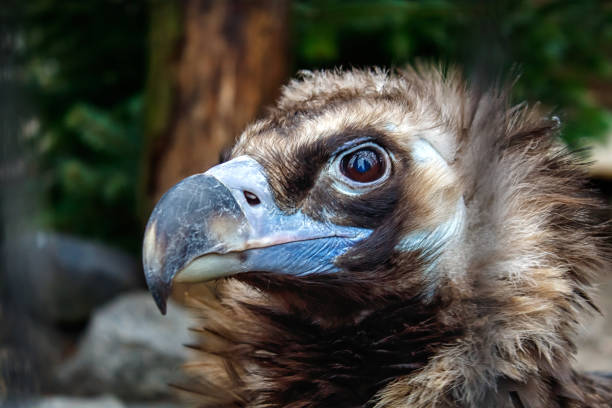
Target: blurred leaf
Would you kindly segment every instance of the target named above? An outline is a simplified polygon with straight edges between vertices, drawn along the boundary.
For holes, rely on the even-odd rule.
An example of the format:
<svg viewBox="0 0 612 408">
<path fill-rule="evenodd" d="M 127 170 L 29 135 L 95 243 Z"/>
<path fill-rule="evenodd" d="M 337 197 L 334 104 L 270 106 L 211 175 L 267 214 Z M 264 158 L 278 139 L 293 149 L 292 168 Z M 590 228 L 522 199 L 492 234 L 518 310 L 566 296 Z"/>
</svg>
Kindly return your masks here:
<svg viewBox="0 0 612 408">
<path fill-rule="evenodd" d="M 563 129 L 563 136 L 570 146 L 577 147 L 584 145 L 589 144 L 589 141 L 604 142 L 606 134 L 612 127 L 612 114 L 609 110 L 596 106 L 591 105 L 581 107 L 572 112 L 571 120 L 566 123 Z"/>
<path fill-rule="evenodd" d="M 64 190 L 69 194 L 73 194 L 83 196 L 94 194 L 99 187 L 99 179 L 100 177 L 96 170 L 75 159 L 69 159 L 61 164 L 60 172 L 61 178 L 61 184 Z"/>
<path fill-rule="evenodd" d="M 137 148 L 135 144 L 134 135 L 130 134 L 129 126 L 138 120 L 141 108 L 140 98 L 134 98 L 111 111 L 100 109 L 90 105 L 80 103 L 72 107 L 68 112 L 65 119 L 66 129 L 79 135 L 84 144 L 95 151 L 111 155 L 123 155 L 127 152 L 135 152 Z"/>
<path fill-rule="evenodd" d="M 302 50 L 304 58 L 311 60 L 332 60 L 336 58 L 338 53 L 337 40 L 334 36 L 336 33 L 328 27 L 321 27 L 316 30 L 310 30 L 304 34 L 303 41 Z"/>
</svg>

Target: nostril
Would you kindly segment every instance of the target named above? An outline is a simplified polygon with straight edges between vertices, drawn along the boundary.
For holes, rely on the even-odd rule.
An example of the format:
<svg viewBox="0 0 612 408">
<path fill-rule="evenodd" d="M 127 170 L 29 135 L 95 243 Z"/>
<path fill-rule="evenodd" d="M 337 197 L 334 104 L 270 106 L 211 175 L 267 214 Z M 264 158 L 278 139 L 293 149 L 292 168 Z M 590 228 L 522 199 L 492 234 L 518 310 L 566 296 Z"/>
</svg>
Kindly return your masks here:
<svg viewBox="0 0 612 408">
<path fill-rule="evenodd" d="M 245 190 L 243 193 L 246 200 L 249 205 L 254 206 L 258 205 L 261 203 L 259 198 L 253 193 Z"/>
</svg>

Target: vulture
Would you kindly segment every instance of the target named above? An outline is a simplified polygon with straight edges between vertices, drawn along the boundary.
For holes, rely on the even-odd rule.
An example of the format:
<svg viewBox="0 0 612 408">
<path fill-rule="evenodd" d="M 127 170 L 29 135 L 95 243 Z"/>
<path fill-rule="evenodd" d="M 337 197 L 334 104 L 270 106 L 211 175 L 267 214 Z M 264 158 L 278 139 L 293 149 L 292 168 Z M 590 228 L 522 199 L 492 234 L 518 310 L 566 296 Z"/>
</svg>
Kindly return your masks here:
<svg viewBox="0 0 612 408">
<path fill-rule="evenodd" d="M 560 121 L 538 105 L 510 104 L 511 85 L 481 86 L 470 81 L 456 68 L 423 65 L 390 71 L 376 68 L 303 72 L 283 88 L 280 98 L 266 116 L 246 128 L 222 163 L 176 184 L 159 200 L 148 221 L 143 244 L 144 271 L 149 289 L 163 314 L 173 283 L 214 281 L 214 296 L 193 297 L 192 303 L 203 321 L 193 360 L 186 365 L 193 379 L 180 387 L 190 390 L 200 407 L 296 408 L 309 407 L 433 408 L 462 407 L 531 408 L 612 408 L 612 380 L 604 375 L 580 373 L 572 368 L 577 331 L 586 317 L 598 311 L 592 299 L 594 277 L 609 267 L 608 226 L 601 216 L 602 205 L 590 189 L 582 161 L 559 144 Z"/>
</svg>

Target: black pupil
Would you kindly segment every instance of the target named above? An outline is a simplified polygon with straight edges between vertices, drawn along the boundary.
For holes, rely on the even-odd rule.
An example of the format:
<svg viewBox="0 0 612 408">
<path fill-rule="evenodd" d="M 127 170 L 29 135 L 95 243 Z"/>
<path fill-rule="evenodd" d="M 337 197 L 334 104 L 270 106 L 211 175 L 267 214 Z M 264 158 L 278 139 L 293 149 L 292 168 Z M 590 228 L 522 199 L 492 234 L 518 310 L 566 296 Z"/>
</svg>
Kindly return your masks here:
<svg viewBox="0 0 612 408">
<path fill-rule="evenodd" d="M 369 148 L 364 148 L 351 153 L 342 158 L 341 165 L 341 170 L 344 175 L 353 180 L 359 182 L 370 182 L 374 181 L 382 176 L 384 172 L 384 161 L 382 160 L 380 152 Z"/>
</svg>

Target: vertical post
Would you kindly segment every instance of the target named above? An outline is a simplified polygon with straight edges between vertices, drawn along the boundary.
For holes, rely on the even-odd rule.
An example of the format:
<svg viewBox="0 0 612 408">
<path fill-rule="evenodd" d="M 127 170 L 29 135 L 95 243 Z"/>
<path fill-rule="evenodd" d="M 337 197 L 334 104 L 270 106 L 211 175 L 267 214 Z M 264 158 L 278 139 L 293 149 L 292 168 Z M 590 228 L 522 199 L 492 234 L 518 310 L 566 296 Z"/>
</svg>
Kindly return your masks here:
<svg viewBox="0 0 612 408">
<path fill-rule="evenodd" d="M 143 215 L 147 216 L 151 207 L 167 189 L 184 177 L 203 171 L 217 163 L 222 149 L 232 144 L 245 125 L 257 117 L 263 107 L 273 101 L 286 77 L 288 61 L 287 50 L 289 2 L 281 0 L 152 0 L 150 47 L 150 63 L 146 94 L 145 137 L 146 145 L 143 169 L 143 193 L 145 200 Z"/>
</svg>

